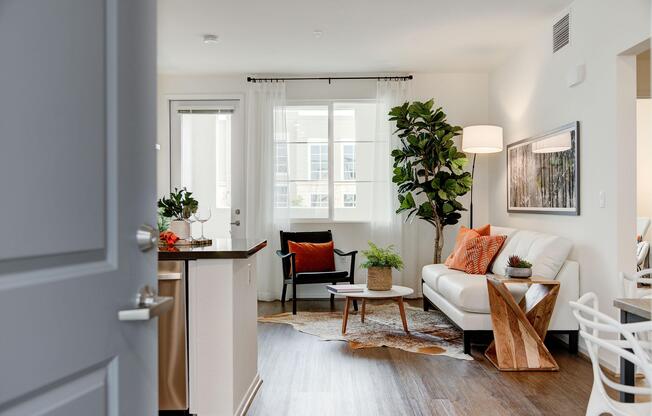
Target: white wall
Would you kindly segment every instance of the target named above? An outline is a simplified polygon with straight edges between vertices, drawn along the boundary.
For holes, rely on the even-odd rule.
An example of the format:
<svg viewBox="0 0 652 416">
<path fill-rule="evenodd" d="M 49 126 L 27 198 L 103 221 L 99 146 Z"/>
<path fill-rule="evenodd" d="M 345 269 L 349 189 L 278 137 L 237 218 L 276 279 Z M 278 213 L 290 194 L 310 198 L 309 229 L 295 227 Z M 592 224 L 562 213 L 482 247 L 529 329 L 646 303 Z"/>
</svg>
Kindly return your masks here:
<svg viewBox="0 0 652 416">
<path fill-rule="evenodd" d="M 637 216 L 652 218 L 652 99 L 637 99 L 637 143 L 636 147 L 637 165 Z M 650 235 L 648 230 L 648 236 Z"/>
<path fill-rule="evenodd" d="M 648 38 L 650 33 L 650 2 L 643 0 L 606 1 L 578 0 L 572 4 L 572 44 L 554 55 L 551 51 L 551 27 L 545 27 L 519 51 L 489 75 L 489 121 L 504 127 L 506 144 L 526 138 L 576 120 L 580 120 L 580 199 L 581 213 L 579 217 L 530 214 L 508 214 L 506 210 L 506 193 L 505 152 L 492 157 L 489 166 L 489 218 L 491 223 L 552 233 L 566 237 L 575 243 L 570 257 L 580 262 L 581 292 L 594 291 L 600 296 L 601 308 L 615 316 L 611 303 L 620 290 L 617 274 L 623 268 L 634 269 L 635 171 L 633 165 L 635 146 L 634 120 L 635 84 L 635 60 L 633 56 L 617 56 Z M 586 81 L 570 89 L 566 83 L 567 73 L 580 63 L 586 64 Z M 606 207 L 600 208 L 598 204 L 600 191 L 606 192 Z"/>
<path fill-rule="evenodd" d="M 480 124 L 488 122 L 488 75 L 479 73 L 455 74 L 422 74 L 416 73 L 412 82 L 413 99 L 425 100 L 435 98 L 438 105 L 443 107 L 448 116 L 449 122 L 460 125 Z M 167 96 L 188 94 L 219 95 L 244 94 L 246 89 L 246 74 L 226 76 L 196 76 L 160 75 L 158 81 L 159 102 L 158 109 L 158 139 L 161 149 L 158 153 L 158 194 L 165 194 L 169 188 L 169 165 Z M 376 82 L 372 80 L 356 81 L 334 81 L 330 86 L 327 82 L 317 81 L 287 82 L 287 96 L 288 100 L 313 99 L 374 99 L 376 92 Z M 344 250 L 365 248 L 370 234 L 367 224 L 343 223 L 318 224 L 295 224 L 295 230 L 332 229 L 336 246 Z M 487 160 L 483 157 L 479 157 L 476 166 L 476 189 L 474 197 L 475 224 L 483 224 L 488 221 L 487 196 Z M 432 262 L 433 227 L 421 221 L 417 238 L 419 242 L 419 262 L 424 265 Z M 299 297 L 326 297 L 326 291 L 318 285 L 300 286 Z M 445 256 L 452 249 L 457 227 L 447 227 L 446 235 Z M 365 270 L 357 269 L 356 273 L 361 281 L 365 281 Z M 463 217 L 460 224 L 468 224 L 468 218 Z M 467 207 L 469 202 L 463 201 Z"/>
</svg>

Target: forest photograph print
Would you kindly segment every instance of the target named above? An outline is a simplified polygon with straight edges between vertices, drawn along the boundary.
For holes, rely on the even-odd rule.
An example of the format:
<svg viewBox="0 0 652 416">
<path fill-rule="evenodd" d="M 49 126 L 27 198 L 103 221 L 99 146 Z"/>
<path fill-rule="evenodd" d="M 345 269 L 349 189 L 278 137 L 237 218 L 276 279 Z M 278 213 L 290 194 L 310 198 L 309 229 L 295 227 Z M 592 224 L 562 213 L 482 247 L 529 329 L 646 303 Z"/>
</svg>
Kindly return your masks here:
<svg viewBox="0 0 652 416">
<path fill-rule="evenodd" d="M 540 213 L 570 215 L 579 215 L 579 123 L 575 122 L 540 136 L 511 144 L 507 146 L 507 188 L 508 212 Z"/>
</svg>

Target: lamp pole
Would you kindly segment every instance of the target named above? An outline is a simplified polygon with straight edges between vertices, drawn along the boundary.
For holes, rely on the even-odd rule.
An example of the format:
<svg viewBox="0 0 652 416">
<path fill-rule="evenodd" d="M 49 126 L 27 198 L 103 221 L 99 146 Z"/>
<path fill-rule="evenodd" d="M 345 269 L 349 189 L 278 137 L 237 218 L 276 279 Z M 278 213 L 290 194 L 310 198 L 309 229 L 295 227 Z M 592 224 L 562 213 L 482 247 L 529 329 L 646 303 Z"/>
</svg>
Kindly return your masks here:
<svg viewBox="0 0 652 416">
<path fill-rule="evenodd" d="M 470 192 L 470 211 L 469 228 L 473 228 L 473 198 L 474 178 L 474 173 L 476 157 L 476 156 L 475 152 L 473 155 L 472 170 L 472 184 Z"/>
</svg>

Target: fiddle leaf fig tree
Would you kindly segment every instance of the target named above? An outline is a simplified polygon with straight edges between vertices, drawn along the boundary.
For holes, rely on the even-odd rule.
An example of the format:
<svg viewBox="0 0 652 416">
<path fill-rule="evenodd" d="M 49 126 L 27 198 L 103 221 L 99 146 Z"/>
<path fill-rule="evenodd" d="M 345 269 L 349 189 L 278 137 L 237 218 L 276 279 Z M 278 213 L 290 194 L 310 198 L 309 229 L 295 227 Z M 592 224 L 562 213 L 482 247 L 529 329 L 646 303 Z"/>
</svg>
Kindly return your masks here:
<svg viewBox="0 0 652 416">
<path fill-rule="evenodd" d="M 456 224 L 461 217 L 460 211 L 467 211 L 457 198 L 470 191 L 472 184 L 471 174 L 463 170 L 468 161 L 466 155 L 457 149 L 453 140 L 462 131 L 461 127 L 448 124 L 442 108 L 433 109 L 434 101 L 430 100 L 426 102 L 407 102 L 400 106 L 395 107 L 389 112 L 390 120 L 396 122 L 396 132 L 401 142 L 400 148 L 392 150 L 394 171 L 392 181 L 398 185 L 398 198 L 400 205 L 396 213 L 408 212 L 406 220 L 417 217 L 433 225 L 435 229 L 434 250 L 434 263 L 441 263 L 441 254 L 444 243 L 443 229 L 447 225 Z"/>
</svg>

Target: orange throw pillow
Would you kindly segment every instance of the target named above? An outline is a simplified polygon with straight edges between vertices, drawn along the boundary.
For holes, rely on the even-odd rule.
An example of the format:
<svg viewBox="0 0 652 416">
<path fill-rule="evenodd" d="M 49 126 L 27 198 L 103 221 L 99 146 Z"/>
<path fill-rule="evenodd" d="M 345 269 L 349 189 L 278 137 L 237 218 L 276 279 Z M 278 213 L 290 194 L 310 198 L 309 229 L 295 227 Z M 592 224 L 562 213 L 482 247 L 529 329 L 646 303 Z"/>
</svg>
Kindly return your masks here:
<svg viewBox="0 0 652 416">
<path fill-rule="evenodd" d="M 296 273 L 307 272 L 322 272 L 335 270 L 334 253 L 334 245 L 333 241 L 325 243 L 299 243 L 288 240 L 288 248 L 290 253 L 295 253 L 295 259 Z"/>
<path fill-rule="evenodd" d="M 490 236 L 490 223 L 478 228 L 470 229 L 465 226 L 461 226 L 456 238 L 456 242 L 454 248 L 452 252 L 446 260 L 444 264 L 450 268 L 456 268 L 451 266 L 455 262 L 455 258 L 459 255 L 457 253 L 463 249 L 467 241 L 473 238 L 480 236 Z M 458 265 L 461 260 L 458 260 L 457 263 Z M 472 231 L 471 235 L 467 235 Z"/>
<path fill-rule="evenodd" d="M 483 236 L 467 241 L 464 252 L 465 264 L 463 271 L 470 274 L 486 274 L 488 268 L 494 258 L 500 250 L 507 236 L 501 235 L 497 235 L 495 236 Z"/>
<path fill-rule="evenodd" d="M 455 249 L 451 255 L 446 261 L 445 264 L 448 268 L 460 270 L 464 270 L 466 263 L 466 257 L 465 259 L 466 252 L 465 247 L 468 242 L 480 237 L 480 235 L 475 231 L 471 229 L 465 228 L 465 230 L 460 230 L 460 234 L 458 234 L 458 238 L 456 240 L 456 245 Z"/>
</svg>

